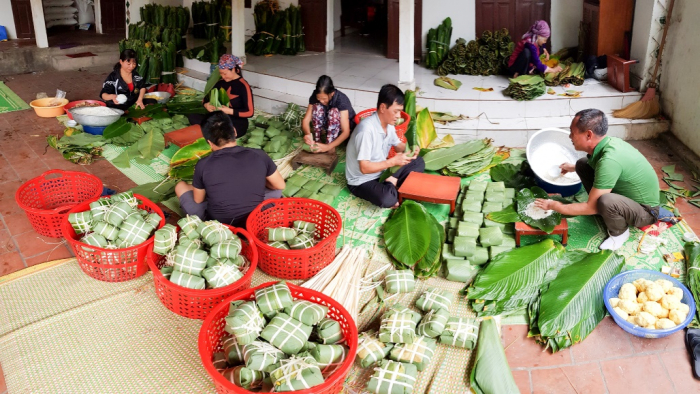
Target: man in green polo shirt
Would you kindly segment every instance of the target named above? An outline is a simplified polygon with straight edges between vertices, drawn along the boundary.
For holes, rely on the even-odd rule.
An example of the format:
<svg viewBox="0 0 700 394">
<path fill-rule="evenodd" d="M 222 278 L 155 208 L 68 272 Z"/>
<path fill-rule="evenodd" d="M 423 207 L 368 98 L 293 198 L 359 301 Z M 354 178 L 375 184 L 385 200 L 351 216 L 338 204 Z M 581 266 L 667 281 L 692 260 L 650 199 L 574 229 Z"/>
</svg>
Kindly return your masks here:
<svg viewBox="0 0 700 394">
<path fill-rule="evenodd" d="M 619 138 L 606 136 L 608 124 L 605 114 L 596 109 L 587 109 L 577 113 L 570 126 L 570 137 L 576 150 L 586 152 L 587 156 L 574 163 L 565 163 L 560 166 L 562 174 L 576 171 L 589 195 L 588 202 L 565 204 L 550 200 L 537 200 L 536 206 L 546 210 L 550 209 L 567 216 L 590 215 L 600 215 L 606 224 L 609 236 L 600 246 L 600 249 L 618 250 L 630 236 L 628 226 L 641 227 L 655 223 L 659 216 L 659 183 L 653 167 L 637 149 Z"/>
</svg>

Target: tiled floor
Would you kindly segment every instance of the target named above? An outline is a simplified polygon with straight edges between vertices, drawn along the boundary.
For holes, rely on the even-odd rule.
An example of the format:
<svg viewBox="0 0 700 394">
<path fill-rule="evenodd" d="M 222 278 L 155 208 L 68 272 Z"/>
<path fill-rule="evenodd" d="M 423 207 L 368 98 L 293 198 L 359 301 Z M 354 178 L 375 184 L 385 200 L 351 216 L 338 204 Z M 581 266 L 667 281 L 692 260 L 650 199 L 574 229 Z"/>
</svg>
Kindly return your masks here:
<svg viewBox="0 0 700 394">
<path fill-rule="evenodd" d="M 544 352 L 533 340 L 526 338 L 527 326 L 504 326 L 503 338 L 507 356 L 517 382 L 523 393 L 684 393 L 700 393 L 700 381 L 693 380 L 681 333 L 663 340 L 643 340 L 626 334 L 607 317 L 585 341 L 578 345 L 555 354 Z M 0 276 L 43 262 L 70 256 L 70 250 L 57 239 L 45 238 L 34 233 L 24 214 L 15 203 L 14 196 L 17 189 L 23 182 L 53 168 L 89 172 L 101 178 L 106 186 L 121 191 L 135 186 L 130 180 L 106 161 L 99 161 L 89 166 L 74 165 L 66 161 L 54 149 L 46 149 L 46 135 L 61 133 L 62 129 L 55 120 L 36 117 L 31 110 L 0 114 L 0 210 Z M 51 92 L 59 88 L 67 91 L 69 99 L 96 98 L 102 82 L 109 70 L 88 70 L 90 71 L 19 75 L 2 79 L 21 97 L 29 102 L 39 92 Z M 661 179 L 660 168 L 673 163 L 689 180 L 690 174 L 672 153 L 673 149 L 658 140 L 632 142 L 650 161 L 659 174 L 659 182 L 666 188 Z M 679 202 L 678 207 L 694 231 L 700 235 L 700 210 L 684 202 Z M 0 394 L 6 394 L 4 377 L 0 371 Z"/>
<path fill-rule="evenodd" d="M 75 44 L 82 45 L 91 45 L 110 44 L 117 43 L 124 38 L 124 34 L 98 34 L 93 30 L 88 31 L 74 30 L 51 31 L 51 28 L 48 34 L 49 47 L 53 48 L 63 45 L 71 45 Z M 36 41 L 33 39 L 17 39 L 4 42 L 0 42 L 0 52 L 17 48 L 32 47 L 36 47 Z"/>
</svg>

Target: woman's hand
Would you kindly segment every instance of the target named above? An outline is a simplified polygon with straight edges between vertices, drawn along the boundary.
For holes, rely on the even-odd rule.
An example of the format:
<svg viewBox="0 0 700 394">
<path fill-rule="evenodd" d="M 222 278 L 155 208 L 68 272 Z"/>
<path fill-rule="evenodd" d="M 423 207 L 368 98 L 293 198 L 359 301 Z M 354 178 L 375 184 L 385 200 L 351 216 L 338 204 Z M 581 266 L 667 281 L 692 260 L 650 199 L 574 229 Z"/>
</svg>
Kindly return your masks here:
<svg viewBox="0 0 700 394">
<path fill-rule="evenodd" d="M 314 144 L 315 142 L 311 134 L 309 133 L 308 133 L 304 135 L 304 142 L 310 146 Z"/>
<path fill-rule="evenodd" d="M 212 105 L 209 103 L 205 103 L 204 106 L 205 108 L 208 112 L 212 112 L 216 111 L 216 108 Z"/>
<path fill-rule="evenodd" d="M 549 61 L 550 59 L 550 55 L 547 50 L 546 48 L 543 49 L 545 56 L 545 61 Z"/>
<path fill-rule="evenodd" d="M 146 108 L 145 107 L 142 101 L 143 100 L 137 100 L 135 104 L 136 107 L 142 109 Z"/>
<path fill-rule="evenodd" d="M 225 114 L 229 115 L 233 115 L 233 109 L 229 107 L 224 107 L 226 106 L 222 107 L 217 108 L 217 109 Z"/>
<path fill-rule="evenodd" d="M 553 68 L 547 67 L 546 71 L 545 69 L 545 74 L 548 73 L 557 73 L 562 71 L 562 70 L 561 66 L 557 66 Z"/>
<path fill-rule="evenodd" d="M 315 144 L 311 145 L 313 147 L 312 150 L 313 153 L 323 153 L 327 152 L 331 149 L 330 146 L 331 145 L 319 143 L 313 143 Z"/>
</svg>

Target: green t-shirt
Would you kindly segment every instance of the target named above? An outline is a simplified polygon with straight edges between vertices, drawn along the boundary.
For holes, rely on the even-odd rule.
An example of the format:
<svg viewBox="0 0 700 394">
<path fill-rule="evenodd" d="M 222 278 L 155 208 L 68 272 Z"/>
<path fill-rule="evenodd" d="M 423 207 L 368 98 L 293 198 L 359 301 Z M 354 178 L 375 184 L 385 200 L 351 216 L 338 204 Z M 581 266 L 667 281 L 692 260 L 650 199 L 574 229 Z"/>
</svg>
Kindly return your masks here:
<svg viewBox="0 0 700 394">
<path fill-rule="evenodd" d="M 618 138 L 612 137 L 604 137 L 595 148 L 593 154 L 589 156 L 589 164 L 595 171 L 595 175 L 593 187 L 599 189 L 612 189 L 612 192 L 629 198 L 639 203 L 654 207 L 659 205 L 659 195 L 660 191 L 657 176 L 652 166 L 640 152 L 628 143 Z"/>
</svg>

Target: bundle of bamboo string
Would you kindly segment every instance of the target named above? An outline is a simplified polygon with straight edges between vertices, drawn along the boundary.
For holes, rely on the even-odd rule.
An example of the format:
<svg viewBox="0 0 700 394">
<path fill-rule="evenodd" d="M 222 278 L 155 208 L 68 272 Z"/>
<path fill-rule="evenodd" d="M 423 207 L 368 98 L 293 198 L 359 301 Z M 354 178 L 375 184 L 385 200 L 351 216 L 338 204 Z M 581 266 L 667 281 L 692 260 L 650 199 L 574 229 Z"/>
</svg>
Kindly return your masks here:
<svg viewBox="0 0 700 394">
<path fill-rule="evenodd" d="M 356 323 L 358 312 L 358 303 L 360 299 L 360 288 L 361 274 L 364 268 L 367 251 L 361 247 L 353 247 L 346 245 L 341 250 L 331 264 L 330 264 L 307 281 L 300 286 L 318 291 L 332 298 L 344 306 Z"/>
</svg>

